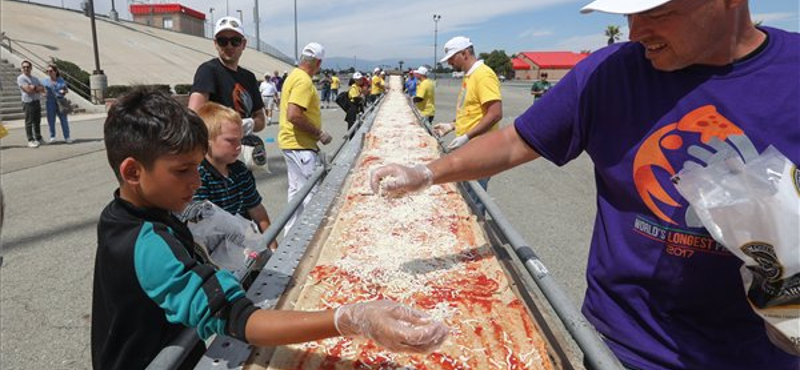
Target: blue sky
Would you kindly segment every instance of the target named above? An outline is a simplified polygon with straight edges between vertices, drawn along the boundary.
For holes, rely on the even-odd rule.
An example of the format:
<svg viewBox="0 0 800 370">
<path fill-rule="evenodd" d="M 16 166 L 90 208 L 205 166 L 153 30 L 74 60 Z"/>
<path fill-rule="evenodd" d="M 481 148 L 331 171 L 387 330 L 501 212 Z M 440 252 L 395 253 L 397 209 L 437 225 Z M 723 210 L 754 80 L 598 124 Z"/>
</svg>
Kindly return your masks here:
<svg viewBox="0 0 800 370">
<path fill-rule="evenodd" d="M 397 58 L 433 58 L 434 23 L 432 19 L 433 14 L 440 14 L 439 29 L 439 50 L 449 37 L 464 34 L 472 39 L 479 52 L 503 49 L 510 54 L 521 51 L 540 50 L 563 50 L 567 51 L 594 50 L 606 44 L 602 33 L 608 24 L 620 25 L 627 32 L 626 20 L 623 16 L 598 13 L 583 15 L 578 11 L 588 0 L 311 0 L 297 0 L 298 8 L 300 48 L 309 41 L 318 41 L 326 46 L 328 56 L 375 60 Z M 293 57 L 293 0 L 259 1 L 261 18 L 261 38 Z M 754 20 L 761 20 L 767 25 L 797 32 L 799 27 L 798 0 L 752 0 L 750 5 Z M 208 14 L 209 8 L 214 7 L 215 20 L 224 15 L 227 7 L 235 17 L 237 8 L 243 10 L 245 31 L 254 35 L 253 9 L 254 0 L 183 0 L 182 4 Z M 81 0 L 33 0 L 39 2 L 59 6 L 63 2 L 66 7 L 78 8 Z M 116 7 L 122 18 L 131 19 L 127 9 L 129 1 L 115 0 Z M 112 0 L 95 0 L 96 13 L 107 14 Z"/>
</svg>

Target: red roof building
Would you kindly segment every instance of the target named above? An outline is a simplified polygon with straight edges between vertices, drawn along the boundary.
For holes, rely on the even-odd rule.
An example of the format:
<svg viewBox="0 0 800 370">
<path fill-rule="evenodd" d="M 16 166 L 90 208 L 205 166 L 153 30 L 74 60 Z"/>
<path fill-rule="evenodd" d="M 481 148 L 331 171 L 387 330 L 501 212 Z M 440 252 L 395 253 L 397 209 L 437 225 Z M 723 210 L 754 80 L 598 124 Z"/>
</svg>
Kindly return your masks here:
<svg viewBox="0 0 800 370">
<path fill-rule="evenodd" d="M 520 52 L 512 61 L 512 65 L 515 72 L 515 79 L 533 80 L 538 79 L 542 73 L 547 73 L 550 80 L 557 80 L 561 78 L 578 63 L 589 55 L 584 53 L 562 52 Z"/>
<path fill-rule="evenodd" d="M 151 26 L 203 37 L 205 33 L 205 14 L 177 3 L 169 3 L 167 4 L 134 4 L 130 5 L 130 11 L 135 22 Z"/>
</svg>

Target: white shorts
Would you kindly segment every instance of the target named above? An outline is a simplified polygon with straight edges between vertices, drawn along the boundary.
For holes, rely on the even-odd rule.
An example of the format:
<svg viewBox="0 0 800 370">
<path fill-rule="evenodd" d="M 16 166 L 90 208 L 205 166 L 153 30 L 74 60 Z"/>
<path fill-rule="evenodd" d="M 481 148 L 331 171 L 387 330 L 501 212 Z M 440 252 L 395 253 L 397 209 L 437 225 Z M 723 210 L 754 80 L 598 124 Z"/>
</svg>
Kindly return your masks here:
<svg viewBox="0 0 800 370">
<path fill-rule="evenodd" d="M 276 99 L 273 95 L 268 97 L 262 97 L 263 103 L 264 101 L 265 108 L 267 111 L 271 111 L 275 109 L 276 107 Z"/>
</svg>

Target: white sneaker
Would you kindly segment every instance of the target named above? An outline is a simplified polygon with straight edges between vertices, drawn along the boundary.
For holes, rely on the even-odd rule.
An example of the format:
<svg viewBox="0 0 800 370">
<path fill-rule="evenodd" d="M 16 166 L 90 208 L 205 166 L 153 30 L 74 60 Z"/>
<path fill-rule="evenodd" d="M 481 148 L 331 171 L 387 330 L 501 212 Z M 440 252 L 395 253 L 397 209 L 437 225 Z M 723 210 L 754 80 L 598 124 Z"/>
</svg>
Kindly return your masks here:
<svg viewBox="0 0 800 370">
<path fill-rule="evenodd" d="M 48 144 L 52 144 L 56 142 L 56 138 L 54 137 L 50 137 L 48 141 Z"/>
<path fill-rule="evenodd" d="M 67 144 L 70 144 L 74 142 L 75 141 L 71 138 L 66 138 L 65 141 Z"/>
<path fill-rule="evenodd" d="M 40 144 L 36 141 L 29 141 L 28 143 L 28 147 L 33 148 L 37 148 L 39 145 Z"/>
</svg>

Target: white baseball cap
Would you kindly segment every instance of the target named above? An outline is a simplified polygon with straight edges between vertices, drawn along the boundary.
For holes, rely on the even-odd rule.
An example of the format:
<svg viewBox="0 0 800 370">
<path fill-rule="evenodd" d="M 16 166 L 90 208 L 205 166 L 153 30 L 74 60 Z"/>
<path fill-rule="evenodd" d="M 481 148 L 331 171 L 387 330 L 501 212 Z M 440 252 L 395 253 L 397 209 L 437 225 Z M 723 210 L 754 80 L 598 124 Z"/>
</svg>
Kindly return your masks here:
<svg viewBox="0 0 800 370">
<path fill-rule="evenodd" d="M 417 74 L 424 76 L 427 76 L 428 70 L 425 66 L 420 66 L 420 67 L 412 73 Z"/>
<path fill-rule="evenodd" d="M 241 36 L 246 37 L 242 28 L 242 23 L 239 19 L 234 17 L 227 16 L 219 19 L 216 23 L 214 32 L 214 36 L 225 30 L 231 30 L 236 32 L 240 34 Z"/>
<path fill-rule="evenodd" d="M 461 36 L 456 36 L 451 39 L 446 43 L 444 47 L 445 57 L 439 61 L 442 63 L 444 63 L 457 53 L 470 47 L 473 45 L 469 38 Z"/>
<path fill-rule="evenodd" d="M 352 77 L 355 81 L 356 80 L 363 78 L 362 74 L 359 72 L 355 72 Z"/>
<path fill-rule="evenodd" d="M 304 47 L 301 54 L 307 56 L 320 60 L 324 59 L 325 55 L 325 51 L 324 47 L 320 44 L 315 42 L 311 42 Z"/>
<path fill-rule="evenodd" d="M 667 3 L 672 0 L 595 0 L 582 8 L 580 13 L 589 13 L 593 11 L 598 11 L 607 13 L 622 14 L 634 14 L 644 12 L 655 8 Z"/>
</svg>

